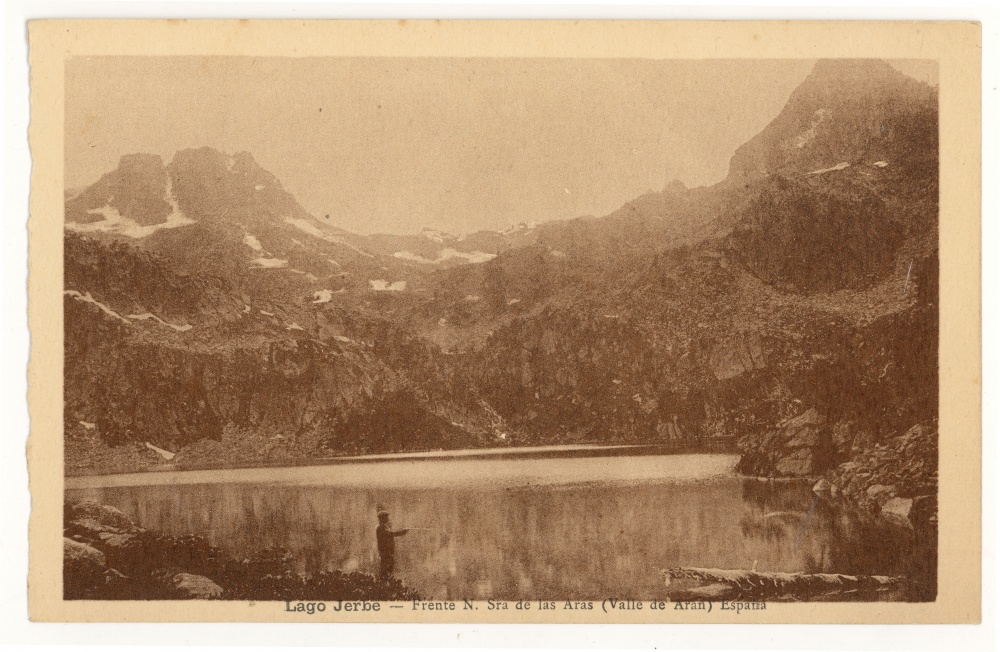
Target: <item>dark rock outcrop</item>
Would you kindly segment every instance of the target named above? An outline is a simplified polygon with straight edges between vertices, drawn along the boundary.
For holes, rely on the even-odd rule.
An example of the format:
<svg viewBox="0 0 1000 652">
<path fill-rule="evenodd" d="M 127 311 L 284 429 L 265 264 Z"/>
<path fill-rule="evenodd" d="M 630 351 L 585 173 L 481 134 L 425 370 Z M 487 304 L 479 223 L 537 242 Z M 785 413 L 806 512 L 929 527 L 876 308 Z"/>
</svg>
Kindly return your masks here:
<svg viewBox="0 0 1000 652">
<path fill-rule="evenodd" d="M 68 222 L 91 223 L 106 219 L 105 209 L 110 208 L 122 216 L 142 226 L 147 226 L 164 223 L 173 210 L 169 202 L 167 170 L 160 156 L 147 154 L 123 155 L 116 170 L 103 176 L 99 181 L 78 194 L 66 203 L 66 218 Z"/>
<path fill-rule="evenodd" d="M 205 600 L 222 598 L 223 593 L 223 588 L 211 580 L 203 576 L 186 573 L 177 573 L 171 580 L 176 591 L 180 599 L 192 599 Z"/>
<path fill-rule="evenodd" d="M 797 476 L 810 476 L 819 474 L 829 468 L 831 456 L 831 443 L 828 425 L 825 418 L 813 407 L 803 413 L 779 423 L 776 429 L 760 437 L 751 436 L 743 438 L 740 443 L 743 454 L 739 467 L 742 472 L 752 475 Z"/>
<path fill-rule="evenodd" d="M 64 538 L 64 554 L 63 577 L 64 590 L 69 594 L 76 594 L 88 598 L 95 597 L 104 580 L 104 574 L 107 569 L 106 559 L 104 554 L 92 546 L 70 538 Z"/>
</svg>

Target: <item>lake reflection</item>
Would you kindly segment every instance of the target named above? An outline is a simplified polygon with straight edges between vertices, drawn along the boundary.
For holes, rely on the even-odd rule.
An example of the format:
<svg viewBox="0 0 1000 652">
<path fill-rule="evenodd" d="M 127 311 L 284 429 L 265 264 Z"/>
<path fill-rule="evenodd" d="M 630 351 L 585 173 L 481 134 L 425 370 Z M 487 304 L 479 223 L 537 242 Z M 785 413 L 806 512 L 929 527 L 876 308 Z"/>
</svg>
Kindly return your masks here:
<svg viewBox="0 0 1000 652">
<path fill-rule="evenodd" d="M 378 561 L 375 547 L 376 507 L 383 504 L 391 513 L 395 527 L 422 527 L 397 540 L 397 575 L 428 598 L 478 598 L 600 599 L 617 595 L 643 600 L 665 595 L 659 569 L 678 566 L 785 571 L 859 572 L 858 565 L 888 567 L 894 560 L 873 560 L 857 552 L 862 533 L 853 530 L 854 522 L 812 494 L 808 483 L 763 483 L 730 475 L 736 457 L 721 455 L 662 455 L 633 457 L 508 460 L 416 460 L 288 469 L 252 469 L 224 472 L 227 482 L 195 484 L 201 473 L 222 477 L 222 472 L 197 472 L 68 479 L 67 499 L 92 499 L 121 508 L 144 527 L 171 534 L 196 533 L 239 556 L 270 546 L 284 546 L 295 555 L 301 571 L 334 569 L 376 572 Z M 888 572 L 888 568 L 863 568 L 868 572 Z"/>
</svg>

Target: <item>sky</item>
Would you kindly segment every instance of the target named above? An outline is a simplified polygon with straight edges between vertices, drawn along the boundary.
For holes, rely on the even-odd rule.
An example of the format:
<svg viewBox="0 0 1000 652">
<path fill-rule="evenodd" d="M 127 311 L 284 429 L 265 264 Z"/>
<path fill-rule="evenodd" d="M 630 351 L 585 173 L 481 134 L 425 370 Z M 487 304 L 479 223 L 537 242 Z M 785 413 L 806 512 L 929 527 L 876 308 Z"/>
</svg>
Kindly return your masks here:
<svg viewBox="0 0 1000 652">
<path fill-rule="evenodd" d="M 511 224 L 607 214 L 633 198 L 678 179 L 689 186 L 710 185 L 725 178 L 733 152 L 770 122 L 814 66 L 814 60 L 680 60 L 170 57 L 91 57 L 70 59 L 66 65 L 65 188 L 85 187 L 116 167 L 121 155 L 139 152 L 157 153 L 168 163 L 178 149 L 208 146 L 230 154 L 246 150 L 315 216 L 330 216 L 330 223 L 358 233 L 415 233 L 425 226 L 455 233 L 502 228 Z M 936 84 L 931 62 L 891 62 L 906 73 Z"/>
</svg>

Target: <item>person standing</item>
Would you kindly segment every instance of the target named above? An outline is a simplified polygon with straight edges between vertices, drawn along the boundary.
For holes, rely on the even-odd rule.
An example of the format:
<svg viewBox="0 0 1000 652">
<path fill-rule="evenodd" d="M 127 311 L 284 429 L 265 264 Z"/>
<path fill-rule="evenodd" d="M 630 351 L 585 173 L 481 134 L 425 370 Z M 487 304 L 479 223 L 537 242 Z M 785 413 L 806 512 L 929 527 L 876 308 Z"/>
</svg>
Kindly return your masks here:
<svg viewBox="0 0 1000 652">
<path fill-rule="evenodd" d="M 408 529 L 393 530 L 390 523 L 389 512 L 382 510 L 378 512 L 379 525 L 376 530 L 376 534 L 377 546 L 380 558 L 380 571 L 382 576 L 390 576 L 393 574 L 395 565 L 395 538 L 406 534 Z"/>
</svg>

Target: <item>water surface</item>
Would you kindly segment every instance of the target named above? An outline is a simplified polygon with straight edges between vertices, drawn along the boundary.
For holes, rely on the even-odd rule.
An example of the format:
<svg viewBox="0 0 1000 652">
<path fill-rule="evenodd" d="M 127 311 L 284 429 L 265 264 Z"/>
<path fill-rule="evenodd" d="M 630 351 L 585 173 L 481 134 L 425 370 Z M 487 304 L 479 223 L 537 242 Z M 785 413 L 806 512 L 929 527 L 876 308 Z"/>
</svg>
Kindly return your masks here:
<svg viewBox="0 0 1000 652">
<path fill-rule="evenodd" d="M 427 597 L 455 599 L 602 599 L 606 597 L 653 598 L 665 595 L 659 569 L 679 566 L 780 571 L 889 572 L 897 560 L 876 558 L 866 551 L 863 534 L 846 515 L 812 493 L 809 483 L 751 481 L 732 474 L 737 456 L 697 454 L 532 459 L 394 459 L 325 466 L 151 473 L 67 478 L 67 499 L 92 499 L 116 506 L 135 518 L 141 526 L 170 534 L 200 534 L 239 557 L 269 546 L 284 546 L 294 554 L 300 571 L 333 570 L 376 572 L 378 561 L 374 536 L 379 505 L 391 512 L 394 526 L 418 528 L 397 541 L 397 575 Z"/>
</svg>

